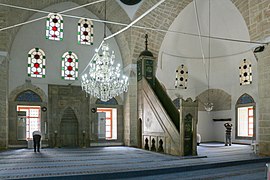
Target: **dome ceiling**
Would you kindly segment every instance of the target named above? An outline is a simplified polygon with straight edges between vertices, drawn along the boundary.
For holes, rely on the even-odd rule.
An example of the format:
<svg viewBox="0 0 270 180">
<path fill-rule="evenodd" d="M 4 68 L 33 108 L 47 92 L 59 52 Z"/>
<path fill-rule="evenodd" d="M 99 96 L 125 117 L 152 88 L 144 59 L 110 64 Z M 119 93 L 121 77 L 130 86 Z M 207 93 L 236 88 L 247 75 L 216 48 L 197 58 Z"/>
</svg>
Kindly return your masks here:
<svg viewBox="0 0 270 180">
<path fill-rule="evenodd" d="M 209 25 L 210 27 L 210 37 L 216 37 L 230 39 L 234 39 L 250 41 L 247 27 L 244 20 L 236 7 L 232 3 L 231 1 L 223 0 L 211 0 L 210 9 L 210 26 L 209 23 L 209 6 L 208 1 L 200 1 L 196 0 L 198 19 L 198 24 L 197 21 L 197 17 L 195 11 L 194 2 L 190 3 L 178 16 L 170 27 L 169 30 L 179 33 L 169 33 L 166 35 L 164 43 L 169 47 L 169 53 L 170 53 L 188 58 L 202 58 L 202 54 L 201 45 L 203 50 L 205 57 L 208 57 L 209 38 L 207 38 L 209 35 Z M 232 41 L 223 40 L 211 38 L 211 57 L 221 57 L 228 56 L 241 53 L 247 50 L 250 46 L 249 44 L 232 42 Z M 200 38 L 198 36 L 200 30 L 200 35 L 206 36 L 205 38 L 201 38 L 202 42 L 200 42 Z M 187 35 L 192 34 L 194 35 Z"/>
<path fill-rule="evenodd" d="M 137 4 L 142 0 L 120 0 L 121 2 L 127 5 L 133 5 Z"/>
<path fill-rule="evenodd" d="M 197 12 L 196 16 L 194 1 L 187 6 L 181 12 L 171 25 L 168 32 L 165 36 L 159 52 L 157 72 L 157 76 L 160 81 L 164 83 L 165 87 L 173 94 L 178 90 L 174 88 L 175 71 L 177 67 L 183 64 L 188 68 L 189 75 L 188 86 L 189 91 L 180 91 L 186 94 L 187 97 L 195 97 L 199 94 L 207 89 L 209 68 L 209 1 L 202 1 L 196 0 Z M 253 73 L 256 74 L 256 61 L 251 50 L 251 44 L 247 43 L 237 42 L 228 40 L 229 39 L 249 41 L 250 39 L 247 26 L 241 14 L 231 1 L 225 0 L 210 0 L 210 36 L 224 39 L 210 38 L 210 65 L 211 65 L 209 78 L 210 88 L 219 89 L 219 88 L 229 92 L 231 87 L 239 87 L 239 70 L 238 68 L 242 60 L 246 58 L 251 60 L 254 66 Z M 205 36 L 200 39 L 199 34 Z M 199 20 L 197 23 L 197 16 Z"/>
<path fill-rule="evenodd" d="M 140 6 L 143 2 L 143 0 L 119 0 L 115 1 L 118 2 L 118 3 L 124 10 L 127 14 L 129 16 L 130 20 L 133 20 L 136 13 Z"/>
</svg>

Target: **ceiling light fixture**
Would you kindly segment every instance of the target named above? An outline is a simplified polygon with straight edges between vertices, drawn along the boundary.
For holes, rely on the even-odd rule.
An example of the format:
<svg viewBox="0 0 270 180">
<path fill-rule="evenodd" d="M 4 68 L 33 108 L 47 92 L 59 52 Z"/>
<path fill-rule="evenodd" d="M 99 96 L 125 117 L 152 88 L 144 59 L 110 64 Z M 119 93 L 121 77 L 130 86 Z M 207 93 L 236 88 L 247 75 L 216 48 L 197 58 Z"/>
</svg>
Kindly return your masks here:
<svg viewBox="0 0 270 180">
<path fill-rule="evenodd" d="M 128 90 L 128 86 L 129 84 L 127 76 L 123 75 L 120 69 L 120 64 L 115 65 L 115 58 L 114 51 L 110 55 L 109 49 L 109 45 L 104 40 L 106 40 L 106 0 L 105 3 L 105 11 L 104 34 L 104 39 L 101 46 L 102 54 L 98 54 L 100 49 L 99 47 L 94 56 L 89 63 L 88 67 L 88 73 L 82 74 L 81 82 L 82 90 L 91 95 L 103 101 L 107 101 L 112 98 L 119 95 Z"/>
</svg>

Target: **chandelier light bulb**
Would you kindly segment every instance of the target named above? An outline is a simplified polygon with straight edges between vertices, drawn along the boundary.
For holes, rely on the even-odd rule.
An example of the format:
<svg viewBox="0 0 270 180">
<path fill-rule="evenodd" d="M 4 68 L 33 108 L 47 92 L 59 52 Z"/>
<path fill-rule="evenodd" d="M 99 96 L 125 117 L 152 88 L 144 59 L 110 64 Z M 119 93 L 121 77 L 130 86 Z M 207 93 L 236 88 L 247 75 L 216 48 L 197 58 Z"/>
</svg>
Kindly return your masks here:
<svg viewBox="0 0 270 180">
<path fill-rule="evenodd" d="M 207 102 L 209 103 L 205 103 L 204 106 L 205 110 L 208 112 L 212 111 L 214 106 L 213 107 L 213 103 Z"/>
</svg>

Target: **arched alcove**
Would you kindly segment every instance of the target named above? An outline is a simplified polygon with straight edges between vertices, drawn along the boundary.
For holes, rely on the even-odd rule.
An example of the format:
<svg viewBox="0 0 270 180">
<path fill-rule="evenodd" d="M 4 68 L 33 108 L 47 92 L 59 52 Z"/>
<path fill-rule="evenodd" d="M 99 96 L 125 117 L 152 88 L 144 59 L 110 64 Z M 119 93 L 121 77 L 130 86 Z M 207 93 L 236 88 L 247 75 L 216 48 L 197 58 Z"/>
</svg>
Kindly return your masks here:
<svg viewBox="0 0 270 180">
<path fill-rule="evenodd" d="M 11 92 L 9 96 L 9 101 L 13 102 L 14 101 L 18 100 L 26 102 L 29 101 L 43 102 L 47 102 L 47 96 L 43 90 L 39 87 L 35 85 L 32 84 L 30 80 L 30 82 L 26 81 L 23 85 L 17 87 L 12 91 Z M 16 99 L 19 97 L 21 99 Z M 18 96 L 23 95 L 20 97 Z"/>
<path fill-rule="evenodd" d="M 198 95 L 196 98 L 197 99 L 199 103 L 198 110 L 201 111 L 205 111 L 204 104 L 208 102 L 209 99 L 209 102 L 213 103 L 213 107 L 214 106 L 212 111 L 230 110 L 231 110 L 231 95 L 224 91 L 225 90 L 219 89 L 211 89 L 207 90 Z"/>
<path fill-rule="evenodd" d="M 46 112 L 47 108 L 47 97 L 43 90 L 39 87 L 32 84 L 31 82 L 27 81 L 26 83 L 16 88 L 10 93 L 9 98 L 9 132 L 9 141 L 8 139 L 9 146 L 16 144 L 20 146 L 25 147 L 28 139 L 32 139 L 32 131 L 36 130 L 40 130 L 44 136 L 42 137 L 43 141 L 47 139 L 47 125 L 46 120 L 47 116 Z M 19 122 L 19 119 L 25 119 L 25 120 Z M 24 122 L 27 124 L 22 124 Z M 33 123 L 33 125 L 30 124 Z"/>
<path fill-rule="evenodd" d="M 99 99 L 96 100 L 96 104 L 99 105 L 118 105 L 118 103 L 116 99 L 114 98 L 112 98 L 107 101 L 102 101 Z"/>
<path fill-rule="evenodd" d="M 79 145 L 78 138 L 78 120 L 75 114 L 73 109 L 71 107 L 67 107 L 64 111 L 62 116 L 61 119 L 60 126 L 60 130 L 61 146 L 66 147 L 76 147 Z"/>
<path fill-rule="evenodd" d="M 34 92 L 30 90 L 26 90 L 24 91 L 18 95 L 15 99 L 15 101 L 24 102 L 42 102 L 42 100 L 40 96 Z"/>
</svg>

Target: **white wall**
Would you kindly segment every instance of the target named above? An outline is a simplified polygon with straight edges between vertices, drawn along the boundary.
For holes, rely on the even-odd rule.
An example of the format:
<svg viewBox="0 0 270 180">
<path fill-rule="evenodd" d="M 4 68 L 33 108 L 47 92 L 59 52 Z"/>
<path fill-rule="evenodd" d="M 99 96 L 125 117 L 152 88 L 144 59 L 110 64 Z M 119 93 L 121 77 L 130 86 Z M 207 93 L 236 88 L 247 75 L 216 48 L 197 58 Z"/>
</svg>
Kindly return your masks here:
<svg viewBox="0 0 270 180">
<path fill-rule="evenodd" d="M 171 99 L 175 99 L 179 93 L 185 99 L 189 97 L 193 99 L 208 88 L 206 72 L 208 72 L 209 52 L 209 38 L 203 38 L 201 39 L 197 36 L 188 35 L 183 33 L 195 34 L 198 35 L 198 31 L 197 20 L 194 7 L 194 0 L 182 11 L 172 24 L 169 29 L 177 33 L 168 32 L 165 37 L 160 49 L 158 60 L 158 64 L 156 76 L 164 84 Z M 215 89 L 221 89 L 230 94 L 232 99 L 231 110 L 227 111 L 205 112 L 199 112 L 198 132 L 202 134 L 202 141 L 224 141 L 224 122 L 213 122 L 213 118 L 219 119 L 228 118 L 232 118 L 232 123 L 235 124 L 235 105 L 238 99 L 242 94 L 247 93 L 253 97 L 258 107 L 258 86 L 257 63 L 252 51 L 253 44 L 234 42 L 216 39 L 212 38 L 210 44 L 210 74 L 209 87 Z M 249 41 L 250 39 L 248 29 L 243 18 L 237 8 L 228 0 L 211 0 L 210 33 L 211 37 L 216 37 Z M 209 10 L 208 1 L 196 1 L 197 5 L 201 35 L 209 36 Z M 249 59 L 252 64 L 252 72 L 253 80 L 252 85 L 240 86 L 239 77 L 239 67 L 243 59 Z M 174 88 L 175 76 L 175 69 L 182 64 L 186 65 L 188 69 L 188 88 L 185 90 Z M 244 141 L 235 141 L 233 137 L 234 142 L 246 142 Z"/>
<path fill-rule="evenodd" d="M 103 38 L 103 29 L 104 25 L 102 23 L 94 22 L 94 45 L 86 46 L 88 45 L 78 45 L 77 40 L 77 26 L 79 19 L 71 18 L 63 16 L 64 26 L 64 37 L 63 41 L 57 41 L 47 40 L 45 37 L 45 30 L 46 18 L 23 26 L 21 27 L 16 36 L 12 45 L 10 56 L 9 87 L 10 92 L 14 90 L 18 86 L 24 84 L 26 79 L 28 79 L 27 72 L 27 58 L 29 50 L 36 47 L 40 48 L 45 51 L 46 57 L 46 78 L 31 78 L 32 84 L 40 87 L 48 96 L 48 84 L 55 84 L 66 85 L 70 84 L 75 85 L 80 85 L 80 80 L 74 81 L 61 80 L 61 56 L 67 51 L 72 51 L 79 57 L 79 74 L 81 74 L 85 67 L 93 56 L 94 53 L 100 44 Z M 64 3 L 55 4 L 44 9 L 47 11 L 56 12 L 79 6 L 77 4 L 70 2 L 62 2 Z M 86 18 L 97 18 L 94 14 L 84 8 L 82 8 L 66 13 L 70 15 L 74 15 Z M 116 63 L 120 63 L 122 67 L 122 60 L 119 48 L 115 40 L 113 38 L 108 41 L 110 49 L 115 51 Z M 35 13 L 29 20 L 49 15 L 49 14 Z M 107 35 L 110 35 L 109 30 L 107 30 Z"/>
<path fill-rule="evenodd" d="M 212 115 L 213 119 L 231 119 L 231 121 L 213 121 L 214 137 L 214 139 L 215 141 L 224 142 L 225 138 L 225 130 L 224 124 L 228 122 L 233 124 L 232 137 L 233 140 L 235 136 L 234 135 L 235 133 L 234 132 L 235 124 L 233 120 L 234 119 L 233 114 L 231 110 L 227 110 L 225 111 L 218 111 L 212 112 Z"/>
<path fill-rule="evenodd" d="M 213 129 L 213 124 L 214 126 L 212 119 L 212 115 L 210 113 L 203 111 L 199 111 L 198 116 L 198 134 L 202 135 L 201 136 L 201 142 L 206 142 L 215 141 L 215 135 Z"/>
</svg>

